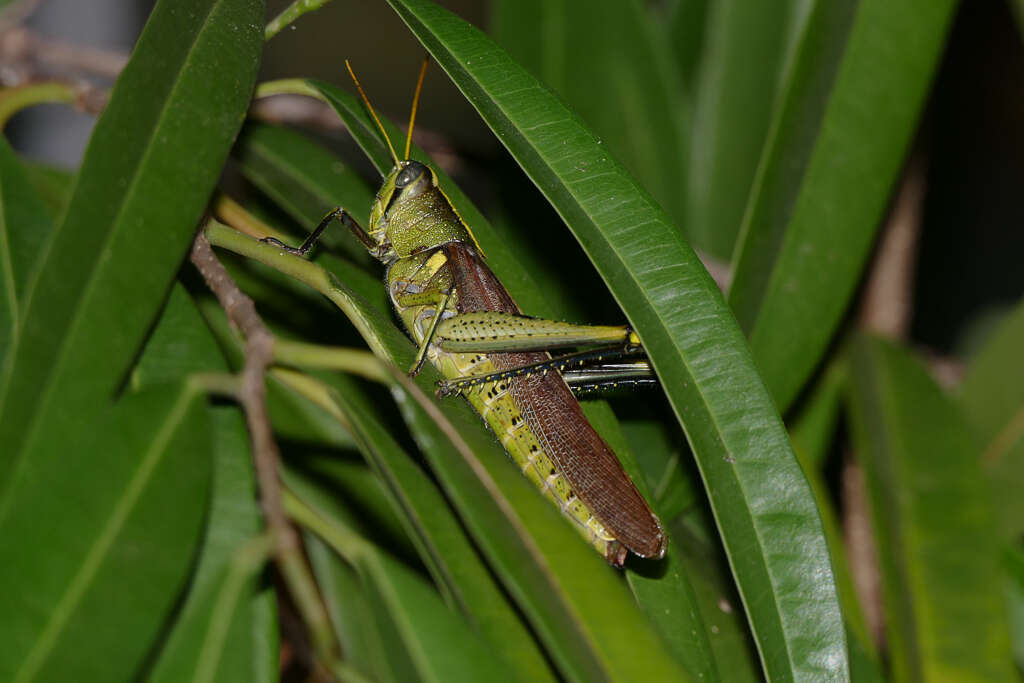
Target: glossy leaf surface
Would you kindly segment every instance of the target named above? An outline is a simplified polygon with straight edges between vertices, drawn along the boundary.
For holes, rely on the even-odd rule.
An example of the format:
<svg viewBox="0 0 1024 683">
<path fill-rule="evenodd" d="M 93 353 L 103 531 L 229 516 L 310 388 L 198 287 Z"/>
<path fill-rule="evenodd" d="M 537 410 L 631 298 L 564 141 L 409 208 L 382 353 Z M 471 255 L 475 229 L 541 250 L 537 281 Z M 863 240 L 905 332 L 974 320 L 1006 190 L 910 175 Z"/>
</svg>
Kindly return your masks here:
<svg viewBox="0 0 1024 683">
<path fill-rule="evenodd" d="M 734 261 L 735 271 L 728 301 L 748 338 L 755 360 L 780 410 L 786 410 L 822 357 L 856 286 L 916 126 L 956 3 L 949 0 L 892 3 L 887 0 L 815 2 L 789 70 L 747 211 Z"/>
</svg>

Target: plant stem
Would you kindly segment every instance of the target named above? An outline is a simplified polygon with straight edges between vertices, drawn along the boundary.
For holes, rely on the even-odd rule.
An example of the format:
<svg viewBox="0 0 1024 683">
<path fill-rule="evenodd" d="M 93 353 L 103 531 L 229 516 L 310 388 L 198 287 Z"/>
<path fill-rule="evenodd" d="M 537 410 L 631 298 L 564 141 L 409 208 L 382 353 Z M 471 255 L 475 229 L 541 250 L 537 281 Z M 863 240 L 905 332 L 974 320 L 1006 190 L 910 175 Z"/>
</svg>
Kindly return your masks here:
<svg viewBox="0 0 1024 683">
<path fill-rule="evenodd" d="M 279 14 L 267 24 L 265 31 L 265 40 L 268 41 L 286 27 L 294 22 L 304 14 L 319 9 L 331 0 L 295 0 L 292 4 L 287 7 Z"/>
<path fill-rule="evenodd" d="M 21 86 L 0 90 L 0 130 L 4 127 L 13 115 L 30 106 L 47 103 L 59 103 L 68 104 L 76 102 L 78 95 L 75 87 L 67 83 L 51 81 L 47 82 Z"/>
<path fill-rule="evenodd" d="M 193 243 L 191 259 L 231 320 L 246 338 L 246 352 L 238 398 L 243 408 L 252 443 L 254 466 L 260 493 L 261 508 L 274 545 L 273 552 L 276 563 L 309 631 L 319 657 L 325 665 L 333 663 L 337 656 L 337 647 L 326 609 L 321 601 L 313 578 L 301 551 L 300 539 L 284 513 L 279 472 L 280 455 L 270 427 L 266 406 L 265 372 L 273 360 L 274 338 L 261 320 L 251 299 L 240 291 L 217 258 L 204 234 L 200 233 Z"/>
<path fill-rule="evenodd" d="M 336 370 L 360 376 L 378 383 L 390 383 L 391 375 L 377 357 L 365 350 L 323 346 L 299 342 L 279 340 L 275 348 L 275 360 L 280 363 L 306 368 Z"/>
</svg>

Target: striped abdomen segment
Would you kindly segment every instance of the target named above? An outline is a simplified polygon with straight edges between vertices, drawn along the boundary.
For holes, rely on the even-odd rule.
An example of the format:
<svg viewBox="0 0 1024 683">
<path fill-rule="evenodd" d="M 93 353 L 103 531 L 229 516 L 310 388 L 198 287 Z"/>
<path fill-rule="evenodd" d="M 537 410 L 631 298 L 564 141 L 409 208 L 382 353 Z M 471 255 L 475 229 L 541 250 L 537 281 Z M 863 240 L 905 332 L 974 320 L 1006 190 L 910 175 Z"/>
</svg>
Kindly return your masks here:
<svg viewBox="0 0 1024 683">
<path fill-rule="evenodd" d="M 643 557 L 662 557 L 665 549 L 665 538 L 660 523 L 625 473 L 616 456 L 589 423 L 565 382 L 558 373 L 550 372 L 509 379 L 505 383 L 519 413 L 556 470 L 565 476 L 573 495 L 581 501 L 611 535 L 631 551 Z M 471 247 L 460 243 L 450 243 L 443 247 L 457 291 L 456 309 L 458 313 L 484 311 L 521 312 L 503 286 Z M 502 371 L 545 360 L 550 356 L 543 352 L 490 353 L 488 359 L 496 370 Z M 625 553 L 617 555 L 614 547 L 609 547 L 606 555 L 610 561 L 620 565 Z"/>
</svg>

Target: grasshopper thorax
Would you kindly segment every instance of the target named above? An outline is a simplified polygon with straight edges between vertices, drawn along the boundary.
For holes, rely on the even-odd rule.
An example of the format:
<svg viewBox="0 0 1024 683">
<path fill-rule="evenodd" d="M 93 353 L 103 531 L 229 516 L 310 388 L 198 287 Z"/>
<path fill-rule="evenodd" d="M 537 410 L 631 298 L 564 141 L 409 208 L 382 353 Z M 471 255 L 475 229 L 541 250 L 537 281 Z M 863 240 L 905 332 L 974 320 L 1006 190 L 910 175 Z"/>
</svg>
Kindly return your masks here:
<svg viewBox="0 0 1024 683">
<path fill-rule="evenodd" d="M 389 244 L 397 258 L 403 258 L 453 242 L 476 244 L 471 234 L 440 187 L 436 173 L 428 166 L 414 159 L 401 162 L 389 173 L 377 195 L 370 217 L 369 232 L 372 239 L 379 244 Z"/>
</svg>

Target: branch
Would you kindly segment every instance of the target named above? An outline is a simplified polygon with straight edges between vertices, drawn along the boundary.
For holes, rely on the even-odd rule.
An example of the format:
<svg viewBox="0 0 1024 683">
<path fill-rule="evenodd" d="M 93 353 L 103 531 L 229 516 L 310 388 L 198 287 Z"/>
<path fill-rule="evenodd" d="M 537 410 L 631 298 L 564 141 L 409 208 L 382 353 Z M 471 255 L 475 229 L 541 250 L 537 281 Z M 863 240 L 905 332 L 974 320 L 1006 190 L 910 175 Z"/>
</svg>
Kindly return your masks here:
<svg viewBox="0 0 1024 683">
<path fill-rule="evenodd" d="M 16 27 L 0 32 L 0 78 L 7 87 L 43 79 L 58 79 L 76 81 L 86 78 L 98 78 L 112 81 L 116 79 L 128 61 L 128 53 L 75 45 L 49 40 L 26 28 Z"/>
<path fill-rule="evenodd" d="M 318 653 L 324 662 L 331 663 L 336 659 L 336 648 L 330 622 L 303 556 L 299 536 L 288 520 L 282 504 L 282 488 L 279 476 L 280 454 L 271 430 L 265 397 L 265 375 L 273 360 L 274 338 L 257 313 L 253 301 L 240 290 L 216 257 L 206 237 L 201 231 L 195 239 L 190 257 L 231 321 L 246 339 L 245 362 L 237 398 L 243 408 L 252 441 L 254 464 L 260 495 L 261 508 L 273 541 L 275 561 L 314 640 Z"/>
</svg>

